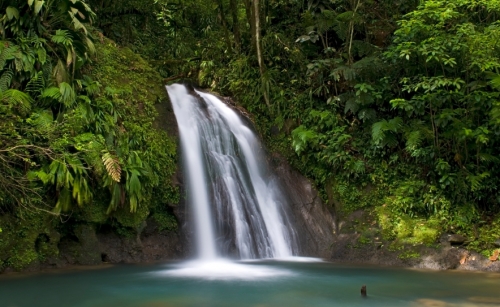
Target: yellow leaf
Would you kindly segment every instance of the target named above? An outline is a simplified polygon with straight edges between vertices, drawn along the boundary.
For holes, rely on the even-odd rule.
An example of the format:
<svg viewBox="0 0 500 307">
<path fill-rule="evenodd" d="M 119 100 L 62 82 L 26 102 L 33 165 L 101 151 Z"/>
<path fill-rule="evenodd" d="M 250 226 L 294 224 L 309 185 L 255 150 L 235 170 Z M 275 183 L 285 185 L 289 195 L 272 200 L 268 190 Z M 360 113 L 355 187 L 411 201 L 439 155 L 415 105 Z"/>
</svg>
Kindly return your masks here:
<svg viewBox="0 0 500 307">
<path fill-rule="evenodd" d="M 500 250 L 496 250 L 492 253 L 494 254 L 490 257 L 489 258 L 490 261 L 497 261 L 499 257 L 500 251 Z"/>
</svg>

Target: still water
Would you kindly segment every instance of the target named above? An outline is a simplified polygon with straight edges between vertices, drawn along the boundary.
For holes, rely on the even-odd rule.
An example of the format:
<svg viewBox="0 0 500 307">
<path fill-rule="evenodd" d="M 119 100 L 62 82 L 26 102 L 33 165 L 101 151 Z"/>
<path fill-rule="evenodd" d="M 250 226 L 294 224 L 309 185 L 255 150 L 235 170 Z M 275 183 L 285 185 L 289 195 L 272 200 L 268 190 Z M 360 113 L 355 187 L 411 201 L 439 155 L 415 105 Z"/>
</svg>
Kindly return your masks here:
<svg viewBox="0 0 500 307">
<path fill-rule="evenodd" d="M 278 261 L 230 262 L 225 261 L 176 263 L 144 266 L 122 265 L 96 270 L 51 272 L 33 275 L 0 275 L 0 306 L 5 307 L 162 307 L 232 307 L 236 306 L 247 307 L 300 307 L 305 306 L 318 307 L 367 306 L 371 307 L 438 306 L 456 307 L 477 306 L 500 306 L 500 274 L 448 272 L 433 272 L 391 268 L 347 266 L 304 259 L 306 261 Z M 363 298 L 359 295 L 362 284 L 367 286 L 368 298 Z"/>
</svg>

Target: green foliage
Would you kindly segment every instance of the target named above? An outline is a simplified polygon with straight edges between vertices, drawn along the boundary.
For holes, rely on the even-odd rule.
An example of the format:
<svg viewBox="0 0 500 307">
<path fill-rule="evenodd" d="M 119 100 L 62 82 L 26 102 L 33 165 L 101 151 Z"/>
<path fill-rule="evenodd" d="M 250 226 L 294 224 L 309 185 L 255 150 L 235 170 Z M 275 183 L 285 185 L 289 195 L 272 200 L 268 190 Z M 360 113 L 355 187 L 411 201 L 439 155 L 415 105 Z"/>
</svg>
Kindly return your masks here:
<svg viewBox="0 0 500 307">
<path fill-rule="evenodd" d="M 14 0 L 0 5 L 0 68 L 0 209 L 17 213 L 32 207 L 58 214 L 74 211 L 78 222 L 111 223 L 124 234 L 131 233 L 150 214 L 165 231 L 176 227 L 170 208 L 179 201 L 179 191 L 170 182 L 176 167 L 176 144 L 169 136 L 154 129 L 155 103 L 166 103 L 162 80 L 189 78 L 224 95 L 231 95 L 248 110 L 270 149 L 280 151 L 292 164 L 316 183 L 323 198 L 341 214 L 373 208 L 384 236 L 402 245 L 433 244 L 441 231 L 462 233 L 473 239 L 470 246 L 489 254 L 500 206 L 497 191 L 500 181 L 498 151 L 500 119 L 500 29 L 498 21 L 500 3 L 496 0 L 440 0 L 410 1 L 397 0 L 267 1 L 261 7 L 262 65 L 258 61 L 255 40 L 255 20 L 247 1 L 180 1 Z M 15 259 L 35 259 L 32 250 L 25 248 Z M 412 250 L 401 253 L 402 258 L 415 257 Z M 10 230 L 2 221 L 3 234 Z"/>
<path fill-rule="evenodd" d="M 54 214 L 72 222 L 101 224 L 119 222 L 120 227 L 138 227 L 148 216 L 151 208 L 161 201 L 178 202 L 178 193 L 169 181 L 176 167 L 176 144 L 166 133 L 153 129 L 153 122 L 157 114 L 154 106 L 166 97 L 160 75 L 150 64 L 129 49 L 121 49 L 109 40 L 94 45 L 94 35 L 99 35 L 91 25 L 97 18 L 87 1 L 81 0 L 43 1 L 13 1 L 0 4 L 0 10 L 6 14 L 0 15 L 0 143 L 0 218 L 2 226 L 0 249 L 0 263 L 20 270 L 30 263 L 57 254 L 57 244 L 53 229 L 58 223 L 33 221 L 27 217 L 34 211 L 43 221 Z M 158 190 L 164 191 L 162 200 L 152 201 L 153 194 L 158 194 Z"/>
<path fill-rule="evenodd" d="M 57 245 L 59 240 L 58 234 L 52 230 L 52 219 L 43 212 L 38 212 L 27 211 L 15 215 L 9 214 L 3 214 L 0 218 L 0 222 L 4 230 L 0 233 L 0 263 L 4 263 L 0 268 L 10 266 L 17 270 L 20 270 L 37 261 L 42 260 L 46 257 L 58 255 Z"/>
<path fill-rule="evenodd" d="M 399 254 L 398 257 L 399 258 L 403 260 L 412 259 L 416 259 L 420 257 L 420 253 L 410 250 L 406 250 Z"/>
<path fill-rule="evenodd" d="M 433 244 L 441 231 L 458 232 L 471 231 L 488 216 L 500 211 L 496 192 L 498 185 L 497 135 L 500 119 L 499 95 L 500 89 L 498 47 L 498 1 L 482 1 L 462 0 L 453 2 L 437 0 L 415 1 L 350 1 L 336 0 L 311 2 L 306 5 L 291 1 L 271 1 L 265 11 L 264 34 L 262 40 L 267 71 L 261 77 L 253 48 L 243 48 L 234 55 L 228 54 L 224 42 L 209 42 L 204 39 L 217 32 L 223 38 L 223 25 L 204 19 L 213 26 L 197 42 L 202 59 L 197 79 L 203 85 L 232 96 L 251 113 L 258 129 L 272 150 L 279 150 L 293 165 L 318 184 L 323 199 L 336 207 L 338 213 L 345 214 L 360 209 L 375 207 L 385 236 L 411 244 Z M 182 20 L 175 14 L 168 14 L 168 24 L 178 31 L 183 31 L 175 22 Z M 263 104 L 266 94 L 270 98 L 271 106 Z M 251 39 L 250 33 L 244 30 L 241 37 Z M 246 12 L 240 7 L 239 16 L 244 18 Z"/>
<path fill-rule="evenodd" d="M 133 213 L 128 210 L 124 208 L 114 211 L 113 215 L 120 224 L 120 225 L 124 227 L 135 228 L 139 227 L 148 216 L 150 212 L 148 206 L 141 206 L 137 208 L 136 212 Z"/>
<path fill-rule="evenodd" d="M 481 253 L 486 256 L 489 257 L 494 250 L 498 249 L 494 243 L 499 239 L 500 225 L 500 216 L 496 215 L 498 216 L 491 217 L 488 222 L 482 222 L 476 227 L 472 229 L 468 228 L 460 228 L 458 229 L 470 238 L 476 238 L 471 242 L 469 243 L 468 248 Z"/>
<path fill-rule="evenodd" d="M 153 219 L 158 223 L 160 232 L 161 231 L 165 231 L 165 230 L 169 231 L 176 230 L 178 226 L 177 222 L 175 218 L 175 217 L 170 214 L 161 212 L 157 212 L 152 215 Z"/>
</svg>

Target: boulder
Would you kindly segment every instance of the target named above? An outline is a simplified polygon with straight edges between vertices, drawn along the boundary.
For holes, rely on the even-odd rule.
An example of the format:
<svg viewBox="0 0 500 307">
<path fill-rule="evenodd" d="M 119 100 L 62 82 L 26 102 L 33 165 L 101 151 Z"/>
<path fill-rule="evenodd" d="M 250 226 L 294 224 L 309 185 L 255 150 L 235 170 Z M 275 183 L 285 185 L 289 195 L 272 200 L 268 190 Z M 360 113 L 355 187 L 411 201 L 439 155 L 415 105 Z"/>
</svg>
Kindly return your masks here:
<svg viewBox="0 0 500 307">
<path fill-rule="evenodd" d="M 500 247 L 500 239 L 497 240 L 493 243 L 495 247 Z"/>
<path fill-rule="evenodd" d="M 467 240 L 466 237 L 463 236 L 458 234 L 450 234 L 448 238 L 448 242 L 452 245 L 461 245 Z"/>
</svg>

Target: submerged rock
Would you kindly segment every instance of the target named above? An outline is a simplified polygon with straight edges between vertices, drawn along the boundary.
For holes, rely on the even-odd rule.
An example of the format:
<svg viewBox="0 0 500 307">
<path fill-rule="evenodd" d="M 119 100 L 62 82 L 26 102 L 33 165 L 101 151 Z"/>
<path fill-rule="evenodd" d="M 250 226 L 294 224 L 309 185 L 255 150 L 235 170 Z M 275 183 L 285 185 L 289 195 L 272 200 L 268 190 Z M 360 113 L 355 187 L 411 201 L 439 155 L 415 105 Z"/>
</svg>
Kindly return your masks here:
<svg viewBox="0 0 500 307">
<path fill-rule="evenodd" d="M 419 300 L 415 301 L 414 306 L 429 307 L 450 307 L 455 305 L 451 304 L 450 304 L 444 301 L 433 299 L 417 299 Z"/>
</svg>

